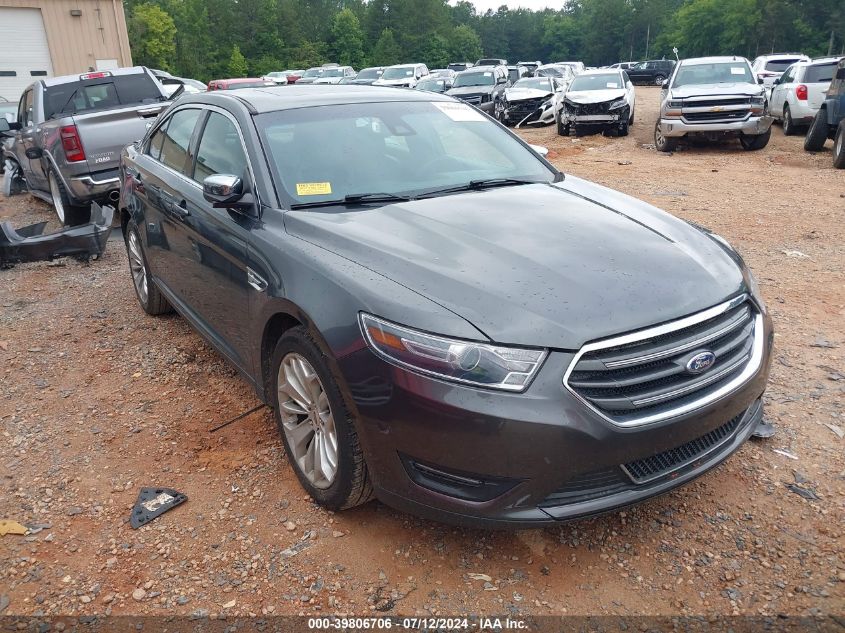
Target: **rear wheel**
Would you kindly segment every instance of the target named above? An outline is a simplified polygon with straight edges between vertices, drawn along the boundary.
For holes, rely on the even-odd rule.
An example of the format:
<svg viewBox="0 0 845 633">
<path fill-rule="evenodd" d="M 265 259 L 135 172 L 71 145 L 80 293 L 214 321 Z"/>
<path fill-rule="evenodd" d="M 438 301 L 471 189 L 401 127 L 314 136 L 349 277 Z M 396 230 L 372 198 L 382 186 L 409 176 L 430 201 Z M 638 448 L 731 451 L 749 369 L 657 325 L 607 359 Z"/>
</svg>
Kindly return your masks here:
<svg viewBox="0 0 845 633">
<path fill-rule="evenodd" d="M 754 151 L 762 149 L 768 144 L 771 134 L 771 126 L 764 134 L 751 135 L 745 134 L 740 137 L 740 142 L 743 148 L 748 151 Z"/>
<path fill-rule="evenodd" d="M 672 152 L 677 149 L 678 141 L 676 138 L 665 136 L 660 129 L 659 121 L 655 126 L 654 139 L 656 149 L 661 152 Z"/>
<path fill-rule="evenodd" d="M 172 308 L 167 300 L 162 294 L 151 277 L 137 228 L 134 222 L 130 221 L 126 228 L 125 241 L 131 274 L 137 298 L 141 306 L 147 314 L 155 316 L 171 312 Z"/>
<path fill-rule="evenodd" d="M 814 152 L 822 150 L 827 139 L 828 133 L 827 115 L 825 109 L 820 109 L 816 114 L 811 125 L 806 134 L 804 142 L 804 150 Z"/>
<path fill-rule="evenodd" d="M 654 85 L 661 86 L 663 86 L 662 85 L 666 79 L 667 78 L 663 75 L 657 75 L 654 80 Z"/>
<path fill-rule="evenodd" d="M 834 141 L 833 156 L 833 164 L 836 169 L 845 169 L 845 119 L 839 123 Z"/>
<path fill-rule="evenodd" d="M 352 416 L 334 379 L 326 357 L 305 328 L 297 327 L 286 332 L 277 343 L 272 359 L 277 386 L 271 391 L 275 415 L 289 460 L 302 486 L 318 504 L 333 510 L 340 510 L 361 504 L 373 498 L 373 491 Z"/>
<path fill-rule="evenodd" d="M 90 207 L 75 205 L 71 203 L 65 187 L 61 180 L 53 169 L 50 169 L 48 173 L 48 183 L 54 208 L 59 219 L 62 224 L 68 226 L 73 226 L 85 224 L 90 222 Z"/>
<path fill-rule="evenodd" d="M 784 105 L 783 114 L 783 122 L 782 124 L 784 135 L 788 136 L 795 135 L 797 130 L 795 125 L 792 119 L 790 111 L 788 105 Z"/>
</svg>

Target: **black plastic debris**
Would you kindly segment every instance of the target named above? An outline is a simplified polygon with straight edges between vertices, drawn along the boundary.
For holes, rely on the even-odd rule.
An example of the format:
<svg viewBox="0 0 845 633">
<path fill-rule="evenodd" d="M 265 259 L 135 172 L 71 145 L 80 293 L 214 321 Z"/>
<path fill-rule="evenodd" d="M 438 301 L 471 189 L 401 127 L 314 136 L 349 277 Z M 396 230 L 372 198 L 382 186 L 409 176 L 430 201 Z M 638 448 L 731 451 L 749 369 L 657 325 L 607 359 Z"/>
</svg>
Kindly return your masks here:
<svg viewBox="0 0 845 633">
<path fill-rule="evenodd" d="M 184 502 L 188 499 L 186 495 L 175 490 L 166 488 L 142 488 L 132 512 L 130 519 L 131 528 L 136 529 L 148 523 L 159 516 Z"/>
<path fill-rule="evenodd" d="M 41 222 L 16 229 L 8 222 L 0 222 L 0 268 L 9 267 L 19 263 L 52 260 L 58 257 L 73 256 L 84 261 L 98 257 L 104 252 L 108 238 L 111 232 L 114 209 L 110 206 L 102 207 L 96 203 L 91 204 L 91 222 L 83 225 L 65 227 L 53 233 L 43 234 L 47 222 Z"/>
<path fill-rule="evenodd" d="M 754 430 L 752 434 L 752 438 L 765 439 L 775 436 L 776 431 L 774 426 L 764 418 L 761 418 Z"/>
<path fill-rule="evenodd" d="M 787 489 L 796 494 L 807 500 L 818 500 L 820 499 L 817 495 L 813 490 L 796 485 L 796 484 L 789 483 L 785 484 Z"/>
</svg>

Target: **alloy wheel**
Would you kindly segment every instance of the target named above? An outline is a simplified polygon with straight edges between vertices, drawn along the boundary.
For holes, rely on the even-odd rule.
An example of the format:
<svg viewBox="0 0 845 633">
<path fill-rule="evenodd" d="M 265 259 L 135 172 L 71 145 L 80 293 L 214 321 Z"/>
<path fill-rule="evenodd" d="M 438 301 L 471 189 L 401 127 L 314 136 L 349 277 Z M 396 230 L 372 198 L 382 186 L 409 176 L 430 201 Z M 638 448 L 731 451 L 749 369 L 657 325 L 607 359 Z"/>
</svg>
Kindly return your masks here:
<svg viewBox="0 0 845 633">
<path fill-rule="evenodd" d="M 60 221 L 64 225 L 65 223 L 65 210 L 58 184 L 54 173 L 51 171 L 49 175 L 49 186 L 54 208 Z"/>
<path fill-rule="evenodd" d="M 657 75 L 659 76 L 656 76 L 654 81 L 654 85 L 661 86 L 665 80 L 665 79 L 666 78 L 661 75 Z"/>
<path fill-rule="evenodd" d="M 495 118 L 499 121 L 503 121 L 504 117 L 504 112 L 505 108 L 503 103 L 501 100 L 497 100 L 494 104 L 494 112 Z"/>
<path fill-rule="evenodd" d="M 302 355 L 292 352 L 284 356 L 280 365 L 277 383 L 279 410 L 283 428 L 292 457 L 307 480 L 317 488 L 324 489 L 329 488 L 337 477 L 338 463 L 338 436 L 327 393 L 313 366 Z"/>
<path fill-rule="evenodd" d="M 139 240 L 134 230 L 131 230 L 128 236 L 128 248 L 130 269 L 137 294 L 142 303 L 146 304 L 148 297 L 147 274 Z"/>
</svg>

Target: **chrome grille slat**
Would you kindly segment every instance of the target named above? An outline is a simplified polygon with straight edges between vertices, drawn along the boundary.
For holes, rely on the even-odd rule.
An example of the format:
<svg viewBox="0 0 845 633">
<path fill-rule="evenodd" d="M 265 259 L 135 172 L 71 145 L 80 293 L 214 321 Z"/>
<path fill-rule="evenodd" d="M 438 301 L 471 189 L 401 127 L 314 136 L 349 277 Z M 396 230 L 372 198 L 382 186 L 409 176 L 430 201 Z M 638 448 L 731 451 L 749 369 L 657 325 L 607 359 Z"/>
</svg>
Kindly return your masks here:
<svg viewBox="0 0 845 633">
<path fill-rule="evenodd" d="M 762 356 L 762 320 L 747 297 L 743 295 L 721 305 L 675 322 L 584 346 L 570 365 L 564 378 L 565 386 L 588 405 L 610 421 L 622 426 L 634 426 L 670 417 L 703 406 L 739 385 L 758 367 Z M 713 352 L 713 363 L 699 374 L 687 370 L 688 361 L 701 351 Z"/>
</svg>

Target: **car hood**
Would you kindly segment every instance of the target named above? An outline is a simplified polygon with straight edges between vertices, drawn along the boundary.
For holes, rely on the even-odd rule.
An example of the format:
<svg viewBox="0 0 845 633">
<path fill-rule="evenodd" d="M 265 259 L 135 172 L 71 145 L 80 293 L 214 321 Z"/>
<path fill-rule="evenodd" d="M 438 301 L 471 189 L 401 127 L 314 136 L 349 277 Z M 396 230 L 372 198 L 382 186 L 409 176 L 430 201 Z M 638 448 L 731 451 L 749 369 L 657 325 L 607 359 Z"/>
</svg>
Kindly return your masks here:
<svg viewBox="0 0 845 633">
<path fill-rule="evenodd" d="M 483 85 L 478 85 L 476 86 L 463 86 L 450 88 L 446 93 L 447 95 L 459 97 L 465 95 L 491 94 L 493 91 L 493 86 Z"/>
<path fill-rule="evenodd" d="M 511 102 L 529 99 L 553 97 L 553 93 L 546 90 L 531 88 L 510 88 L 505 91 L 506 99 Z"/>
<path fill-rule="evenodd" d="M 685 98 L 699 96 L 712 96 L 716 95 L 721 96 L 729 95 L 756 96 L 760 95 L 763 91 L 762 86 L 745 82 L 737 83 L 702 84 L 677 87 L 671 89 L 671 94 L 672 98 Z"/>
<path fill-rule="evenodd" d="M 586 104 L 603 103 L 625 97 L 626 93 L 625 89 L 603 89 L 601 90 L 577 91 L 570 91 L 565 94 L 565 98 L 573 103 Z"/>
<path fill-rule="evenodd" d="M 569 176 L 565 182 L 501 188 L 382 206 L 367 206 L 341 211 L 290 211 L 285 218 L 287 232 L 348 259 L 417 292 L 469 321 L 494 342 L 575 350 L 588 341 L 657 324 L 705 309 L 739 293 L 744 286 L 740 267 L 722 246 L 685 222 L 633 198 Z"/>
</svg>

